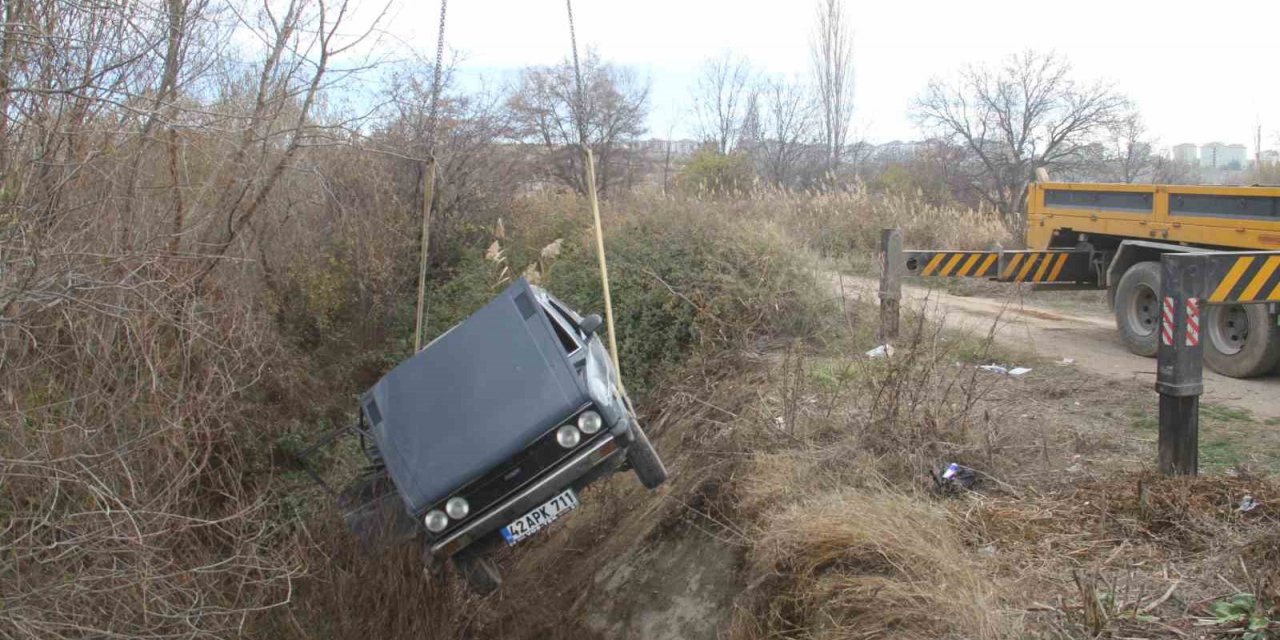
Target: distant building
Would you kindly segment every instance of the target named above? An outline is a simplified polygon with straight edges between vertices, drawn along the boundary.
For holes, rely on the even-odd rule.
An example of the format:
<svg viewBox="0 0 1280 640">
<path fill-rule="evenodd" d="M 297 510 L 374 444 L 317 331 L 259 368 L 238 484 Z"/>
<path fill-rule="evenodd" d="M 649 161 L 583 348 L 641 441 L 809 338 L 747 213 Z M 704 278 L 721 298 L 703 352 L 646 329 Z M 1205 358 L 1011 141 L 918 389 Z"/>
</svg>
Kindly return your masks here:
<svg viewBox="0 0 1280 640">
<path fill-rule="evenodd" d="M 1245 167 L 1248 163 L 1246 146 L 1242 144 L 1231 144 L 1226 147 L 1225 162 L 1224 167 L 1230 169 L 1238 170 Z"/>
<path fill-rule="evenodd" d="M 1199 158 L 1196 145 L 1191 143 L 1184 143 L 1176 145 L 1172 149 L 1173 161 L 1190 166 L 1196 166 L 1199 162 Z"/>
<path fill-rule="evenodd" d="M 1203 167 L 1217 169 L 1238 170 L 1245 166 L 1247 161 L 1246 148 L 1243 144 L 1226 144 L 1216 141 L 1200 145 L 1199 151 L 1199 164 Z"/>
<path fill-rule="evenodd" d="M 1200 165 L 1207 168 L 1217 168 L 1219 166 L 1220 155 L 1225 161 L 1225 149 L 1226 145 L 1220 142 L 1211 142 L 1200 145 L 1199 150 Z"/>
</svg>

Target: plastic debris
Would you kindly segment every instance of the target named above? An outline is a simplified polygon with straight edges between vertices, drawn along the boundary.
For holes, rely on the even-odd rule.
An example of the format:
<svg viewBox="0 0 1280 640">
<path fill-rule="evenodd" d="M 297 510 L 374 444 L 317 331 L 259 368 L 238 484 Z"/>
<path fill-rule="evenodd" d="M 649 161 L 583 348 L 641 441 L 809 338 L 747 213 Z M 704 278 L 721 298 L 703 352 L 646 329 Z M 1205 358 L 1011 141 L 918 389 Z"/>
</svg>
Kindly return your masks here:
<svg viewBox="0 0 1280 640">
<path fill-rule="evenodd" d="M 1029 373 L 1032 369 L 1024 367 L 1017 367 L 1009 368 L 999 365 L 993 363 L 993 364 L 979 366 L 980 369 L 987 371 L 1004 375 L 1019 376 Z"/>
<path fill-rule="evenodd" d="M 977 481 L 977 474 L 973 469 L 953 462 L 940 472 L 931 472 L 934 481 L 937 489 L 945 493 L 958 493 L 963 490 L 970 490 Z"/>
<path fill-rule="evenodd" d="M 1060 363 L 1062 365 L 1070 365 L 1074 364 L 1075 360 L 1076 359 L 1072 358 L 1066 357 L 1068 358 L 1063 358 Z"/>
<path fill-rule="evenodd" d="M 1259 506 L 1259 502 L 1251 495 L 1246 494 L 1241 500 L 1239 504 L 1238 511 L 1243 512 L 1249 512 Z"/>
<path fill-rule="evenodd" d="M 875 358 L 888 357 L 893 355 L 893 349 L 891 345 L 885 344 L 872 349 L 866 352 L 865 355 L 870 358 Z"/>
<path fill-rule="evenodd" d="M 1014 376 L 1019 376 L 1023 375 L 1032 371 L 1032 368 L 1020 367 L 1016 367 L 1009 370 L 1007 374 Z"/>
</svg>

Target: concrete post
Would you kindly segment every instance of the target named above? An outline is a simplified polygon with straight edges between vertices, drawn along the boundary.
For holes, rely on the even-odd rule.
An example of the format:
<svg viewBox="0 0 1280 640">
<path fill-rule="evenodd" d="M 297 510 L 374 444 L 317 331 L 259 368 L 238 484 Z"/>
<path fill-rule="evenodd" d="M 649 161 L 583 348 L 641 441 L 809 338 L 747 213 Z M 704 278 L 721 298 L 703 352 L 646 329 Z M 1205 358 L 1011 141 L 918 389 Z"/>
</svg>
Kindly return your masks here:
<svg viewBox="0 0 1280 640">
<path fill-rule="evenodd" d="M 901 233 L 899 229 L 882 229 L 881 248 L 882 270 L 879 293 L 880 305 L 880 324 L 879 339 L 886 343 L 896 339 L 899 334 L 900 303 L 903 262 Z"/>
</svg>

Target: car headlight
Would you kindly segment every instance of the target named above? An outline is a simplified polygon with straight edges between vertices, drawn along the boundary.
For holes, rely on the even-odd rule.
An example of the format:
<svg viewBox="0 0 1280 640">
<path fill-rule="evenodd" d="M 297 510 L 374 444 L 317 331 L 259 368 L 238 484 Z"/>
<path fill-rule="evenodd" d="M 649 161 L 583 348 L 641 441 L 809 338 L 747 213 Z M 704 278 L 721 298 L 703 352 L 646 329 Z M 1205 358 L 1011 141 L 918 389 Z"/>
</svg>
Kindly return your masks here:
<svg viewBox="0 0 1280 640">
<path fill-rule="evenodd" d="M 460 497 L 454 497 L 447 501 L 445 508 L 448 517 L 454 520 L 460 520 L 466 517 L 469 512 L 469 505 L 467 501 Z"/>
<path fill-rule="evenodd" d="M 582 413 L 577 420 L 577 425 L 581 432 L 588 435 L 594 434 L 598 432 L 602 426 L 603 421 L 600 415 L 596 411 L 589 410 Z"/>
<path fill-rule="evenodd" d="M 577 446 L 581 440 L 581 432 L 573 425 L 564 425 L 557 430 L 556 437 L 557 442 L 564 448 L 568 449 Z"/>
<path fill-rule="evenodd" d="M 433 533 L 438 533 L 442 531 L 448 526 L 449 520 L 448 516 L 443 512 L 438 510 L 434 510 L 427 513 L 424 518 L 424 523 L 427 529 Z"/>
</svg>

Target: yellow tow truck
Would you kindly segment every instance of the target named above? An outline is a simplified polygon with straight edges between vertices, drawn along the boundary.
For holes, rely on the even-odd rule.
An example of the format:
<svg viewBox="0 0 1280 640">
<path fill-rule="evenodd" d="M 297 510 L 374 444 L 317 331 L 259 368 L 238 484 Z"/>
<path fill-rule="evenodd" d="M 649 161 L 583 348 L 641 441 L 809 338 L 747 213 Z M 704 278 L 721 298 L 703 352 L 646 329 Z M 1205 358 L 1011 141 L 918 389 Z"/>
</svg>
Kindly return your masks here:
<svg viewBox="0 0 1280 640">
<path fill-rule="evenodd" d="M 1026 249 L 1013 251 L 904 251 L 905 273 L 930 277 L 984 277 L 1007 282 L 1030 282 L 1039 288 L 1105 288 L 1122 341 L 1133 354 L 1155 357 L 1160 319 L 1160 255 L 1171 252 L 1280 250 L 1280 188 L 1037 182 L 1030 187 L 1027 199 Z M 1237 378 L 1255 377 L 1273 371 L 1280 362 L 1280 333 L 1276 308 L 1280 300 L 1280 256 L 1240 259 L 1209 297 L 1202 321 L 1205 363 L 1218 373 Z"/>
</svg>

